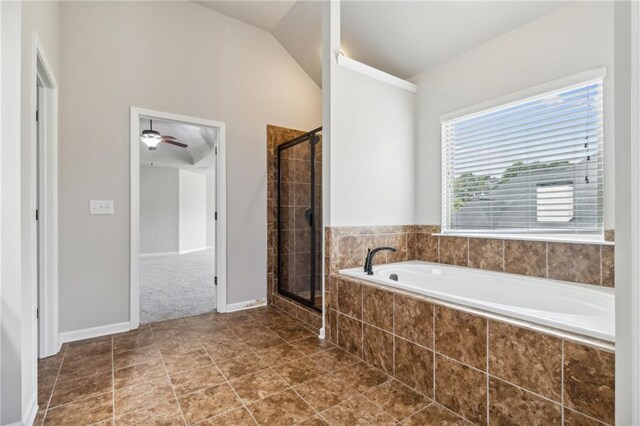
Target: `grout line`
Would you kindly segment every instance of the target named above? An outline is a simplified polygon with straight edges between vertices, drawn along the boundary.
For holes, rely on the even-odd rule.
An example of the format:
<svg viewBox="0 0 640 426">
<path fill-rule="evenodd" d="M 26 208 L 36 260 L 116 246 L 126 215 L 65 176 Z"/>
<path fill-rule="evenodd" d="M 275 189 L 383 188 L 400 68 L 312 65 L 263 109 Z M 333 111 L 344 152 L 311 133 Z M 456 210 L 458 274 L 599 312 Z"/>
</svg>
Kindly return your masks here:
<svg viewBox="0 0 640 426">
<path fill-rule="evenodd" d="M 490 384 L 489 379 L 490 381 L 489 360 L 489 343 L 490 325 L 491 321 L 487 319 L 486 322 L 486 382 L 486 423 L 490 425 Z"/>
<path fill-rule="evenodd" d="M 565 416 L 564 409 L 565 405 L 564 396 L 564 374 L 565 366 L 564 368 L 565 360 L 565 341 L 563 338 L 561 341 L 561 393 L 560 397 L 562 409 L 562 423 L 564 426 Z"/>
<path fill-rule="evenodd" d="M 162 363 L 165 370 L 166 377 L 169 381 L 169 384 L 171 388 L 177 405 L 180 411 L 184 424 L 187 425 L 187 421 L 181 406 L 176 392 L 167 367 L 164 360 L 164 356 L 158 346 L 160 354 L 160 359 Z M 153 338 L 157 346 L 157 341 L 155 336 L 155 332 L 151 326 Z M 187 322 L 187 326 L 191 329 L 191 328 Z M 115 406 L 114 408 L 114 417 L 115 415 Z M 207 356 L 209 356 L 208 354 L 207 352 Z M 114 421 L 115 423 L 115 416 Z M 206 353 L 206 348 L 205 351 Z"/>
<path fill-rule="evenodd" d="M 49 394 L 45 408 L 44 407 L 45 412 L 41 423 L 43 424 L 50 407 L 50 403 L 52 399 L 53 394 L 58 383 L 58 379 L 61 371 L 62 366 L 66 357 L 66 354 L 68 349 L 68 345 L 67 345 L 62 355 L 62 359 L 58 368 L 54 382 L 54 384 Z M 37 399 L 37 394 L 36 397 Z"/>
</svg>

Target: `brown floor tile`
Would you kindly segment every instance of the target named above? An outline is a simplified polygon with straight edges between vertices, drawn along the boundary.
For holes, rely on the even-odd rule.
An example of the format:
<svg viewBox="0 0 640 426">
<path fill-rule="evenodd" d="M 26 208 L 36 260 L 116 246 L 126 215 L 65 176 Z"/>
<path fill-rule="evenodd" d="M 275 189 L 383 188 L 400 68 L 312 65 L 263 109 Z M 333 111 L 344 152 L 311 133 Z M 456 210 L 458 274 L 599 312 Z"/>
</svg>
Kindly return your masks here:
<svg viewBox="0 0 640 426">
<path fill-rule="evenodd" d="M 422 409 L 432 401 L 422 395 L 396 380 L 391 380 L 364 393 L 363 396 L 382 409 L 397 420 L 401 421 L 411 415 Z"/>
<path fill-rule="evenodd" d="M 163 355 L 163 361 L 169 373 L 182 371 L 209 365 L 213 362 L 204 348 L 199 348 L 189 352 L 181 354 Z"/>
<path fill-rule="evenodd" d="M 176 319 L 172 319 L 151 323 L 149 324 L 154 334 L 164 331 L 171 330 L 176 330 L 181 329 L 185 330 L 189 329 L 187 322 L 182 318 L 178 318 Z"/>
<path fill-rule="evenodd" d="M 121 369 L 115 370 L 114 375 L 115 380 L 114 385 L 116 389 L 138 384 L 143 384 L 156 379 L 166 377 L 166 371 L 161 361 L 153 361 L 146 363 L 132 366 Z"/>
<path fill-rule="evenodd" d="M 403 422 L 404 425 L 409 426 L 471 426 L 472 423 L 462 418 L 447 410 L 437 403 L 433 403 L 426 408 L 411 416 Z"/>
<path fill-rule="evenodd" d="M 236 337 L 232 338 L 221 338 L 211 342 L 203 342 L 202 345 L 211 357 L 216 362 L 252 352 L 252 349 L 247 345 Z"/>
<path fill-rule="evenodd" d="M 343 380 L 348 386 L 352 386 L 359 392 L 363 392 L 371 388 L 382 384 L 391 379 L 390 376 L 374 368 L 363 362 L 361 362 L 352 366 L 346 367 L 333 373 L 337 377 Z"/>
<path fill-rule="evenodd" d="M 140 410 L 128 413 L 124 415 L 116 417 L 115 422 L 115 426 L 133 426 L 154 425 L 173 426 L 184 425 L 184 421 L 179 406 L 175 400 L 171 400 Z"/>
<path fill-rule="evenodd" d="M 287 343 L 269 348 L 256 351 L 257 355 L 265 361 L 269 365 L 273 367 L 277 365 L 290 362 L 301 358 L 305 356 L 304 353 L 297 349 L 292 345 Z"/>
<path fill-rule="evenodd" d="M 255 350 L 261 349 L 265 349 L 285 343 L 285 340 L 280 337 L 276 334 L 270 331 L 264 331 L 266 332 L 255 333 L 248 336 L 243 337 L 242 341 L 250 347 Z"/>
<path fill-rule="evenodd" d="M 295 341 L 291 343 L 295 348 L 308 355 L 314 354 L 319 352 L 328 350 L 336 347 L 326 339 L 321 339 L 314 335 L 315 336 L 310 337 L 300 340 Z"/>
<path fill-rule="evenodd" d="M 435 400 L 454 412 L 478 424 L 487 424 L 487 385 L 486 374 L 453 360 L 437 355 L 436 360 Z"/>
<path fill-rule="evenodd" d="M 77 346 L 73 348 L 69 348 L 64 358 L 64 362 L 75 363 L 86 362 L 97 356 L 112 354 L 112 346 L 111 341 L 107 342 L 103 341 L 91 345 Z"/>
<path fill-rule="evenodd" d="M 319 415 L 312 417 L 298 424 L 300 426 L 330 426 L 330 424 L 326 421 Z"/>
<path fill-rule="evenodd" d="M 328 420 L 331 424 L 340 425 L 381 425 L 394 425 L 398 422 L 388 414 L 371 402 L 359 395 L 357 395 L 329 409 L 322 413 L 322 416 Z"/>
<path fill-rule="evenodd" d="M 308 338 L 312 338 L 316 337 L 315 335 L 305 328 L 303 328 L 297 324 L 289 326 L 276 326 L 269 329 L 280 337 L 288 342 L 292 342 Z"/>
<path fill-rule="evenodd" d="M 354 387 L 347 385 L 347 383 L 331 374 L 326 373 L 294 388 L 311 406 L 319 412 L 323 411 L 341 402 L 351 396 L 357 393 Z"/>
<path fill-rule="evenodd" d="M 188 423 L 194 423 L 226 412 L 241 406 L 242 404 L 231 387 L 227 384 L 222 384 L 216 386 L 195 392 L 178 398 L 182 411 Z"/>
<path fill-rule="evenodd" d="M 218 368 L 213 364 L 209 364 L 202 367 L 176 372 L 169 372 L 170 379 L 175 391 L 176 395 L 179 396 L 223 383 L 225 380 Z"/>
<path fill-rule="evenodd" d="M 291 385 L 294 386 L 305 382 L 326 372 L 320 365 L 308 358 L 303 358 L 292 362 L 275 366 L 274 370 Z"/>
<path fill-rule="evenodd" d="M 250 353 L 233 358 L 227 359 L 217 362 L 218 367 L 228 380 L 230 380 L 268 368 L 268 365 L 254 353 Z"/>
<path fill-rule="evenodd" d="M 251 403 L 266 397 L 286 390 L 289 386 L 287 382 L 280 377 L 277 373 L 270 369 L 266 369 L 255 373 L 253 373 L 231 381 L 231 385 L 236 392 L 246 404 Z"/>
<path fill-rule="evenodd" d="M 63 362 L 57 379 L 59 383 L 80 378 L 94 376 L 103 373 L 112 371 L 112 353 L 106 353 L 92 357 L 80 362 Z"/>
<path fill-rule="evenodd" d="M 119 369 L 131 366 L 148 362 L 154 360 L 160 360 L 160 353 L 155 343 L 153 344 L 136 348 L 131 350 L 114 353 L 114 368 Z"/>
<path fill-rule="evenodd" d="M 499 424 L 521 424 L 547 426 L 562 424 L 562 409 L 560 405 L 521 389 L 517 387 L 497 379 L 490 378 L 489 385 L 489 416 L 492 423 Z"/>
<path fill-rule="evenodd" d="M 148 331 L 137 333 L 130 334 L 126 333 L 118 336 L 114 336 L 113 345 L 114 353 L 131 350 L 155 344 L 155 340 L 152 333 L 149 328 Z"/>
<path fill-rule="evenodd" d="M 362 361 L 358 358 L 339 348 L 333 347 L 335 348 L 312 355 L 309 357 L 329 371 L 333 372 L 346 367 L 354 365 Z"/>
<path fill-rule="evenodd" d="M 242 407 L 200 422 L 197 426 L 253 426 L 257 424 L 249 412 L 243 407 Z"/>
<path fill-rule="evenodd" d="M 247 406 L 260 426 L 266 424 L 280 425 L 295 424 L 315 415 L 315 411 L 298 395 L 293 390 L 289 390 L 273 395 Z"/>
<path fill-rule="evenodd" d="M 46 411 L 45 409 L 39 409 L 37 413 L 33 423 L 34 426 L 39 426 L 43 424 L 44 419 Z"/>
<path fill-rule="evenodd" d="M 116 415 L 120 415 L 129 412 L 155 405 L 161 402 L 175 399 L 175 395 L 171 386 L 169 379 L 166 377 L 160 377 L 145 382 L 122 388 L 116 388 L 114 394 L 114 402 Z"/>
<path fill-rule="evenodd" d="M 58 407 L 49 409 L 46 413 L 44 421 L 44 425 L 79 425 L 95 423 L 104 420 L 110 419 L 113 415 L 112 393 L 108 392 L 97 395 L 95 395 Z"/>
<path fill-rule="evenodd" d="M 112 373 L 108 372 L 95 376 L 59 383 L 57 383 L 54 389 L 50 404 L 50 407 L 53 407 L 84 399 L 111 391 L 112 387 Z"/>
</svg>

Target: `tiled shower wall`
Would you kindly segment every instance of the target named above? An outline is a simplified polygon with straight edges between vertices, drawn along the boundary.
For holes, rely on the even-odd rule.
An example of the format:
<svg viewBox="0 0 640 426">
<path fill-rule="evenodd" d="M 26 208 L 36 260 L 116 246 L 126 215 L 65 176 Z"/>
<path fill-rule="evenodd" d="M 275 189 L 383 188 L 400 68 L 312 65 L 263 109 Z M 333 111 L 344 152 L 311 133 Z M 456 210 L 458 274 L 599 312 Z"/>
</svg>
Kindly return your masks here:
<svg viewBox="0 0 640 426">
<path fill-rule="evenodd" d="M 283 199 L 287 200 L 282 207 L 283 223 L 283 276 L 290 291 L 297 293 L 309 287 L 310 241 L 309 228 L 304 218 L 304 210 L 309 207 L 310 193 L 310 174 L 309 149 L 302 144 L 285 151 L 282 170 L 282 183 Z M 276 147 L 306 132 L 297 130 L 267 125 L 267 230 L 268 234 L 267 245 L 267 302 L 275 305 L 314 327 L 320 323 L 320 313 L 277 295 L 278 260 L 277 255 L 277 186 Z M 317 225 L 318 233 L 316 237 L 318 270 L 321 271 L 322 222 Z M 321 218 L 322 192 L 322 185 L 316 185 L 316 217 Z M 316 182 L 321 182 L 321 148 L 316 153 Z M 316 288 L 321 289 L 321 273 L 317 273 Z M 322 290 L 317 290 L 319 296 Z"/>
<path fill-rule="evenodd" d="M 592 346 L 462 311 L 421 297 L 334 275 L 329 285 L 326 302 L 328 334 L 339 346 L 476 424 L 495 424 L 594 425 L 614 423 L 614 354 L 609 350 Z"/>
</svg>

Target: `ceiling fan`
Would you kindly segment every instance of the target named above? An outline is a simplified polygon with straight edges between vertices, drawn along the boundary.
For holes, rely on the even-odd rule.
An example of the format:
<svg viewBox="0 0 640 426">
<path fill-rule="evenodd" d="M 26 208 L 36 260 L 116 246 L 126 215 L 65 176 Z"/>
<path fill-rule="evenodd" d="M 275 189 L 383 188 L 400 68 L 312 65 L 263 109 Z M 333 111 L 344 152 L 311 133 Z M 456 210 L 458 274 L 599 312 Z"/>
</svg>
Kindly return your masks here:
<svg viewBox="0 0 640 426">
<path fill-rule="evenodd" d="M 157 145 L 161 142 L 177 146 L 183 148 L 187 148 L 188 145 L 178 142 L 176 138 L 172 136 L 168 136 L 162 135 L 161 136 L 159 132 L 152 129 L 152 120 L 150 120 L 150 126 L 149 130 L 143 130 L 140 139 L 148 148 L 150 150 L 157 150 Z"/>
</svg>

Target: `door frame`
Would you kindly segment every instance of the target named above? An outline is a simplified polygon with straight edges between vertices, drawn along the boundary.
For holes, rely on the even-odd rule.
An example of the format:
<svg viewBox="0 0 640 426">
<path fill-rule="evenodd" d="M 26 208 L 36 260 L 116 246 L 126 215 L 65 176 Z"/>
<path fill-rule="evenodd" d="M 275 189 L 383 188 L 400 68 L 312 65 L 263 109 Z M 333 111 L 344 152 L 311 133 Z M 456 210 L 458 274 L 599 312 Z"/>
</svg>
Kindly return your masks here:
<svg viewBox="0 0 640 426">
<path fill-rule="evenodd" d="M 58 84 L 37 33 L 33 32 L 32 37 L 32 44 L 29 79 L 30 96 L 28 112 L 34 116 L 29 122 L 27 139 L 29 146 L 28 162 L 29 188 L 27 193 L 29 209 L 26 216 L 31 220 L 28 226 L 28 256 L 32 296 L 32 307 L 35 320 L 33 324 L 33 345 L 39 357 L 46 357 L 56 354 L 60 348 L 58 316 L 58 162 Z M 38 106 L 38 93 L 37 86 L 40 81 L 42 85 L 42 97 Z M 40 112 L 39 122 L 35 120 L 35 113 L 40 107 L 45 109 Z M 35 215 L 36 207 L 39 209 L 37 221 Z M 41 132 L 38 138 L 38 125 Z"/>
<path fill-rule="evenodd" d="M 215 226 L 215 267 L 217 279 L 216 304 L 218 312 L 227 312 L 227 306 L 227 206 L 226 187 L 226 124 L 221 122 L 131 106 L 130 111 L 130 234 L 130 329 L 137 329 L 140 324 L 139 258 L 140 254 L 140 136 L 139 121 L 141 117 L 148 117 L 169 120 L 186 124 L 205 126 L 218 129 L 218 136 L 214 150 L 217 149 L 216 161 L 216 192 L 215 196 L 216 202 L 217 220 Z"/>
</svg>

